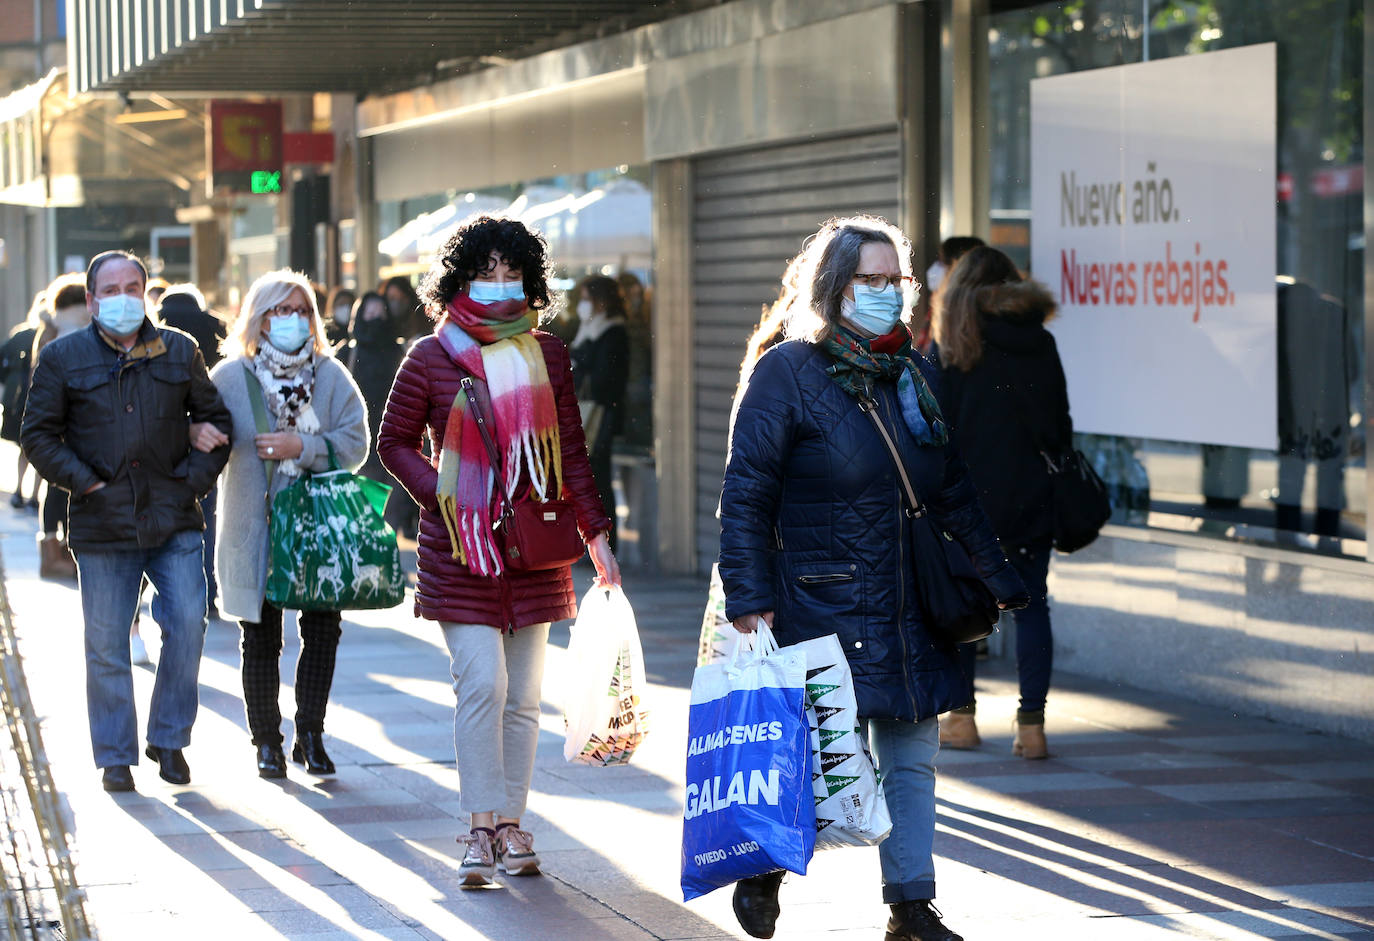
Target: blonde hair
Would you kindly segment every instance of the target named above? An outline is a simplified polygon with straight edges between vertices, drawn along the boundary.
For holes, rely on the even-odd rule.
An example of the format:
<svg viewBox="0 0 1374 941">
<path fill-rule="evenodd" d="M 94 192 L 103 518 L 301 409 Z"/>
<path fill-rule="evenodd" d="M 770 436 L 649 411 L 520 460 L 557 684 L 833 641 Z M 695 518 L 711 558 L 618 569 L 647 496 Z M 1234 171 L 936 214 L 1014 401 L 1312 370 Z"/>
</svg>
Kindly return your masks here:
<svg viewBox="0 0 1374 941">
<path fill-rule="evenodd" d="M 314 286 L 304 274 L 287 269 L 280 269 L 262 275 L 252 283 L 242 302 L 239 314 L 229 326 L 227 335 L 221 344 L 221 353 L 227 358 L 239 356 L 255 357 L 260 346 L 262 321 L 268 310 L 286 301 L 298 289 L 305 297 L 311 313 L 313 351 L 320 356 L 333 355 L 326 338 L 324 325 L 321 320 Z"/>
<path fill-rule="evenodd" d="M 833 335 L 840 320 L 841 298 L 858 269 L 860 249 L 867 243 L 890 244 L 897 253 L 901 275 L 910 277 L 911 273 L 911 243 L 898 228 L 880 217 L 869 215 L 830 218 L 806 242 L 801 252 L 790 261 L 784 274 L 781 292 L 772 312 L 783 320 L 783 332 L 787 338 L 815 343 L 824 341 Z M 909 280 L 904 291 L 903 320 L 909 319 L 916 288 Z"/>
</svg>

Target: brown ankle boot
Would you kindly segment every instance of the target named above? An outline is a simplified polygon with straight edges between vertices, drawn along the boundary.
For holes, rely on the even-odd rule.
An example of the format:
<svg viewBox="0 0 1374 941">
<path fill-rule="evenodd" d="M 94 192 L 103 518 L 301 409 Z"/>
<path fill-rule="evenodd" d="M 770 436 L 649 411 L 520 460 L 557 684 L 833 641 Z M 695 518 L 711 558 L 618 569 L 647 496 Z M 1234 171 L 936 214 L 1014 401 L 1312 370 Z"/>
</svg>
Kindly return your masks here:
<svg viewBox="0 0 1374 941">
<path fill-rule="evenodd" d="M 74 560 L 64 541 L 55 536 L 39 536 L 40 558 L 40 578 L 73 581 L 77 576 L 77 568 Z"/>
<path fill-rule="evenodd" d="M 1015 725 L 1015 735 L 1012 749 L 1013 755 L 1030 760 L 1047 759 L 1049 755 L 1044 728 L 1043 712 L 1031 717 L 1022 716 L 1019 712 Z"/>
<path fill-rule="evenodd" d="M 977 748 L 982 742 L 976 725 L 975 715 L 971 713 L 950 712 L 941 716 L 939 723 L 939 745 L 961 751 Z"/>
</svg>

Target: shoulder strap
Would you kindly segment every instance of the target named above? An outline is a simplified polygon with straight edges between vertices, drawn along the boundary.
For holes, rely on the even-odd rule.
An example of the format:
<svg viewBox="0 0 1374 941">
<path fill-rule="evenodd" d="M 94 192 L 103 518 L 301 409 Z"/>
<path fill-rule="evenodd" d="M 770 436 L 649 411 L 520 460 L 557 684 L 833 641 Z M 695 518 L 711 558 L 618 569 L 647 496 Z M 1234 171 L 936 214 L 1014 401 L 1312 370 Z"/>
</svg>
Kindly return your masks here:
<svg viewBox="0 0 1374 941">
<path fill-rule="evenodd" d="M 492 472 L 506 504 L 508 513 L 513 509 L 513 503 L 506 485 L 499 455 L 491 433 L 475 395 L 473 377 L 465 373 L 460 382 L 466 397 L 466 406 L 471 409 L 490 460 Z"/>
<path fill-rule="evenodd" d="M 260 382 L 254 371 L 244 362 L 242 366 L 245 373 L 245 378 L 248 394 L 254 417 L 255 425 L 258 433 L 265 434 L 270 432 L 267 415 L 265 395 Z M 271 484 L 277 462 L 273 460 L 264 460 L 265 468 L 270 492 Z"/>
<path fill-rule="evenodd" d="M 870 418 L 888 449 L 901 481 L 909 506 L 909 516 L 918 517 L 924 515 L 925 509 L 919 500 L 892 437 L 878 415 L 873 400 L 865 397 L 858 397 L 859 408 Z"/>
</svg>

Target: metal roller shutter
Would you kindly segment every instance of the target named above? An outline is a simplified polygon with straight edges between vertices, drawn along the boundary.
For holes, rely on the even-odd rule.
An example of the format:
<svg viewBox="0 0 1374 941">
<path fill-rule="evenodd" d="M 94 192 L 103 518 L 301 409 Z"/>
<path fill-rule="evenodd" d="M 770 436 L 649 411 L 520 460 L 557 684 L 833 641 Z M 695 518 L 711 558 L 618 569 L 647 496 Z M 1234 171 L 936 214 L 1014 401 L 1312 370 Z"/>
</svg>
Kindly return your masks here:
<svg viewBox="0 0 1374 941">
<path fill-rule="evenodd" d="M 694 362 L 696 401 L 697 560 L 700 571 L 708 571 L 720 548 L 716 512 L 725 462 L 730 412 L 745 344 L 764 306 L 776 299 L 785 263 L 799 251 L 805 238 L 830 216 L 867 212 L 896 221 L 899 209 L 899 134 L 895 127 L 868 132 L 707 156 L 694 160 L 693 250 Z"/>
</svg>

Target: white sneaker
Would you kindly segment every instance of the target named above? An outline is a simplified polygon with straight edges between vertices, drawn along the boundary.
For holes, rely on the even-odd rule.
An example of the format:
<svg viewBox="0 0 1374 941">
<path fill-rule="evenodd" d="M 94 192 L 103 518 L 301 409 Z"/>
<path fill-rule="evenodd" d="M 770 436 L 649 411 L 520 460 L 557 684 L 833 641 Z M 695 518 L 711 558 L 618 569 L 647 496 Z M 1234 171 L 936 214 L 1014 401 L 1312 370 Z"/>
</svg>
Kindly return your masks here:
<svg viewBox="0 0 1374 941">
<path fill-rule="evenodd" d="M 458 842 L 466 844 L 466 850 L 459 869 L 463 887 L 481 887 L 493 883 L 495 872 L 495 863 L 491 831 L 484 828 L 472 830 L 469 834 L 458 837 Z"/>
<path fill-rule="evenodd" d="M 495 854 L 499 871 L 512 876 L 540 875 L 540 860 L 532 847 L 532 835 L 512 824 L 498 826 L 495 844 Z"/>
<path fill-rule="evenodd" d="M 138 634 L 132 634 L 130 637 L 130 649 L 131 663 L 134 665 L 148 665 L 152 663 L 147 652 L 146 646 Z"/>
</svg>

